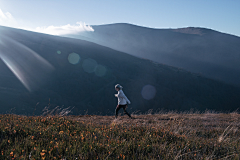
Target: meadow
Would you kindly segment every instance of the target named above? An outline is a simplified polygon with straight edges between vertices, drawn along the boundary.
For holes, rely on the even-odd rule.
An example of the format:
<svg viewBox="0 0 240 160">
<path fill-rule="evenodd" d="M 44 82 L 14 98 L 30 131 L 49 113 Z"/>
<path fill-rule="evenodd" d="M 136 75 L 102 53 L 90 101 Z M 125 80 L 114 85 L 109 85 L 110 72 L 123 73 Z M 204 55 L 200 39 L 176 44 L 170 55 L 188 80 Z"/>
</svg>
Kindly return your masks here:
<svg viewBox="0 0 240 160">
<path fill-rule="evenodd" d="M 28 159 L 32 160 L 45 159 L 47 160 L 58 159 L 66 160 L 71 159 L 125 159 L 156 159 L 165 160 L 173 159 L 177 160 L 194 159 L 239 159 L 240 147 L 240 137 L 239 124 L 240 114 L 236 113 L 213 113 L 209 112 L 201 113 L 179 113 L 170 112 L 166 113 L 133 115 L 134 119 L 130 119 L 126 116 L 120 116 L 117 120 L 112 116 L 87 115 L 75 116 L 60 116 L 56 115 L 36 116 L 27 116 L 11 114 L 4 114 L 0 115 L 0 159 Z"/>
</svg>

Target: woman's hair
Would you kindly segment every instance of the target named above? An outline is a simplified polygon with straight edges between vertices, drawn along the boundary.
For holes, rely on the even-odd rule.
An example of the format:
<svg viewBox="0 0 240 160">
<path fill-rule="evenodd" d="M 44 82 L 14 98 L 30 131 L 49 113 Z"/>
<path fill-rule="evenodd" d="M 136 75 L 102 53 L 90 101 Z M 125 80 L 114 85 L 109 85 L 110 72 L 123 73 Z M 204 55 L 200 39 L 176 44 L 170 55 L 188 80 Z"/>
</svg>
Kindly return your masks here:
<svg viewBox="0 0 240 160">
<path fill-rule="evenodd" d="M 120 84 L 116 84 L 115 87 L 115 88 L 122 89 L 123 88 Z"/>
</svg>

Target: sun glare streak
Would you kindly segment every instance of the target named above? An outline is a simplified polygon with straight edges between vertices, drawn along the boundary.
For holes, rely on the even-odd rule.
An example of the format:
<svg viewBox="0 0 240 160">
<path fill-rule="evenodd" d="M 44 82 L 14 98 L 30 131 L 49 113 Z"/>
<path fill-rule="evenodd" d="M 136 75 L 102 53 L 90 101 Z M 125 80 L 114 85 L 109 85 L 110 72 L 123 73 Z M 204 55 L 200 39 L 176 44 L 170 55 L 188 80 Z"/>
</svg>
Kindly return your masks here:
<svg viewBox="0 0 240 160">
<path fill-rule="evenodd" d="M 13 60 L 12 62 L 7 56 L 1 54 L 1 58 L 3 61 L 14 74 L 22 83 L 30 92 L 31 90 L 30 86 L 26 83 L 26 79 L 25 79 L 23 74 L 22 73 L 19 68 L 15 67 L 17 66 L 13 64 Z"/>
<path fill-rule="evenodd" d="M 31 92 L 32 91 L 39 87 L 47 78 L 50 72 L 51 73 L 54 69 L 54 67 L 48 62 L 43 58 L 37 54 L 37 53 L 20 43 L 16 41 L 1 35 L 0 40 L 0 57 L 3 61 L 14 74 L 21 82 L 27 89 L 27 90 Z"/>
</svg>

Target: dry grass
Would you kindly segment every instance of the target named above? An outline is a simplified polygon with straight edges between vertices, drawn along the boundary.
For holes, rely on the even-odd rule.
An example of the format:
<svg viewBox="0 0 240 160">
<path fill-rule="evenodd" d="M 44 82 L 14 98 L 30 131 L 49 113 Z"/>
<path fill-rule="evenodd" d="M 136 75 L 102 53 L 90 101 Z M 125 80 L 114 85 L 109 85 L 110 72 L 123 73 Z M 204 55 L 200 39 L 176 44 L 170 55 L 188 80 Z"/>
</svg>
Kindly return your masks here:
<svg viewBox="0 0 240 160">
<path fill-rule="evenodd" d="M 37 116 L 31 117 L 12 115 L 0 115 L 0 142 L 1 152 L 0 159 L 88 159 L 239 159 L 240 145 L 240 138 L 239 124 L 240 114 L 236 113 L 228 113 L 230 114 L 206 112 L 202 114 L 196 113 L 178 113 L 171 112 L 159 114 L 133 115 L 134 119 L 130 119 L 126 116 L 121 116 L 117 119 L 112 116 L 84 115 L 85 116 Z"/>
</svg>

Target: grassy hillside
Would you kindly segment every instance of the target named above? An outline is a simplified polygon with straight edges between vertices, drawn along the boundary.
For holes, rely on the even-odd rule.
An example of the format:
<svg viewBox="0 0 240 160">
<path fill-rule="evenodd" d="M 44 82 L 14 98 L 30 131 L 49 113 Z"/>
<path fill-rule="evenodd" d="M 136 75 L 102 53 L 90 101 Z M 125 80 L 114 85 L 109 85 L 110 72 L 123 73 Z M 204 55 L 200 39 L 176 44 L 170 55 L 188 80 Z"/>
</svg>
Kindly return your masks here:
<svg viewBox="0 0 240 160">
<path fill-rule="evenodd" d="M 69 36 L 87 40 L 105 46 L 112 48 L 116 50 L 128 53 L 135 56 L 145 58 L 160 63 L 176 67 L 180 67 L 188 71 L 201 74 L 207 77 L 220 80 L 226 82 L 240 86 L 240 67 L 239 63 L 240 53 L 239 54 L 240 46 L 240 37 L 223 33 L 205 28 L 192 27 L 176 29 L 163 29 L 149 28 L 123 23 L 119 23 L 115 24 L 92 26 L 95 32 L 82 32 L 77 35 L 69 35 Z"/>
<path fill-rule="evenodd" d="M 10 113 L 30 115 L 41 115 L 42 111 L 45 106 L 49 106 L 49 109 L 59 106 L 69 107 L 74 107 L 73 114 L 83 114 L 87 112 L 90 114 L 113 115 L 117 100 L 113 95 L 117 92 L 113 89 L 115 84 L 120 83 L 123 87 L 124 92 L 132 103 L 129 107 L 130 112 L 138 110 L 144 112 L 150 109 L 156 110 L 163 108 L 167 110 L 188 110 L 191 108 L 199 110 L 211 109 L 221 111 L 228 111 L 236 110 L 240 104 L 240 89 L 236 87 L 217 81 L 205 78 L 199 75 L 190 73 L 180 69 L 152 62 L 151 60 L 142 59 L 89 42 L 81 40 L 59 37 L 4 27 L 0 27 L 0 34 L 13 40 L 18 42 L 34 51 L 50 63 L 56 70 L 34 91 L 28 92 L 20 82 L 1 60 L 0 63 L 1 69 L 0 94 L 0 100 L 1 104 L 0 109 L 0 113 Z M 144 94 L 148 96 L 149 89 L 143 94 L 143 90 L 146 85 L 150 85 L 156 90 L 156 94 L 151 97 L 152 99 L 144 99 Z M 17 55 L 19 48 L 13 45 L 9 48 L 14 48 Z M 31 70 L 35 75 L 42 74 L 37 71 Z M 20 64 L 29 63 L 28 58 Z M 75 63 L 76 55 L 79 59 L 78 63 Z M 73 61 L 71 61 L 71 56 L 73 56 Z M 9 56 L 13 53 L 8 52 Z M 28 68 L 33 69 L 30 65 Z"/>
<path fill-rule="evenodd" d="M 187 159 L 239 159 L 240 147 L 239 139 L 240 133 L 238 129 L 240 116 L 238 113 L 222 114 L 206 113 L 201 114 L 195 113 L 169 113 L 141 115 L 132 115 L 136 118 L 132 120 L 124 116 L 120 117 L 115 121 L 113 116 L 99 116 L 95 115 L 75 116 L 67 116 L 63 117 L 55 116 L 36 116 L 0 115 L 0 149 L 1 147 L 0 159 L 95 159 Z"/>
</svg>

